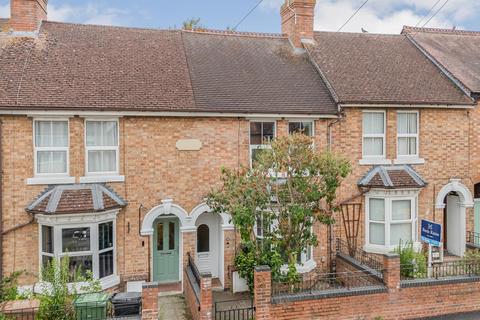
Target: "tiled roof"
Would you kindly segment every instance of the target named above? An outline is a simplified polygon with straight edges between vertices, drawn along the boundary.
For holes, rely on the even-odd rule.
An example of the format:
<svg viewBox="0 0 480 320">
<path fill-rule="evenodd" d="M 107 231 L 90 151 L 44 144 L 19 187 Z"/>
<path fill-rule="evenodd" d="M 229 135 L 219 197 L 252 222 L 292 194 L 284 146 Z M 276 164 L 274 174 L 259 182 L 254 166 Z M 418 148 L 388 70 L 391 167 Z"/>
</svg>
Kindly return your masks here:
<svg viewBox="0 0 480 320">
<path fill-rule="evenodd" d="M 315 32 L 316 45 L 309 45 L 309 51 L 336 94 L 340 103 L 349 104 L 388 104 L 469 105 L 473 104 L 472 100 L 466 95 L 403 35 L 388 35 L 352 33 L 324 32 Z"/>
<path fill-rule="evenodd" d="M 0 34 L 0 109 L 49 109 L 111 111 L 159 111 L 241 113 L 337 114 L 337 108 L 317 72 L 304 55 L 294 57 L 287 38 L 281 35 L 221 32 L 189 32 L 174 30 L 154 30 L 44 22 L 38 38 L 9 38 L 5 32 Z"/>
<path fill-rule="evenodd" d="M 358 183 L 359 187 L 373 188 L 385 188 L 389 189 L 408 188 L 422 188 L 428 183 L 411 167 L 407 165 L 392 165 L 390 166 L 376 166 L 369 170 Z"/>
<path fill-rule="evenodd" d="M 458 80 L 473 93 L 480 94 L 480 32 L 471 31 L 425 28 L 404 27 L 402 33 L 408 35 L 410 39 L 419 45 L 437 62 L 442 66 L 454 77 Z"/>
<path fill-rule="evenodd" d="M 128 203 L 111 189 L 104 185 L 100 184 L 76 184 L 74 185 L 62 185 L 50 187 L 41 193 L 26 209 L 27 212 L 45 214 L 63 214 L 100 212 L 123 207 Z"/>
</svg>

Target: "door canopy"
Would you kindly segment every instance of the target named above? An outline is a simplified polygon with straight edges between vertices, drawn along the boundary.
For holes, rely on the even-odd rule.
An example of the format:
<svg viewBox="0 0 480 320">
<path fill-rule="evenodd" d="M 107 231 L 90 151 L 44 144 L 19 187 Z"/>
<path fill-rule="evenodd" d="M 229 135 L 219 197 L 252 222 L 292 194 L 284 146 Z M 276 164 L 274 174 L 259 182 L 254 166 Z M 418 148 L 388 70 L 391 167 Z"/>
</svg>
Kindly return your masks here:
<svg viewBox="0 0 480 320">
<path fill-rule="evenodd" d="M 473 207 L 474 204 L 472 195 L 469 189 L 465 185 L 461 183 L 460 179 L 450 179 L 450 182 L 443 187 L 438 194 L 436 200 L 436 208 L 441 209 L 445 208 L 444 198 L 451 192 L 456 192 L 459 196 L 460 203 L 459 203 L 461 207 Z"/>
</svg>

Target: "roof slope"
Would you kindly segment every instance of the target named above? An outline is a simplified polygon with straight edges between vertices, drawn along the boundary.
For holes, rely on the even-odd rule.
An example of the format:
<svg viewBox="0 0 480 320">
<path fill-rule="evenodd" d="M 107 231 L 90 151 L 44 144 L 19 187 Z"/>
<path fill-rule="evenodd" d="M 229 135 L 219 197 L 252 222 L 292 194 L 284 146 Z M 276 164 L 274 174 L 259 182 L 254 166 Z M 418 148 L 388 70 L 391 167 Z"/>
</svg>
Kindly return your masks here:
<svg viewBox="0 0 480 320">
<path fill-rule="evenodd" d="M 456 30 L 405 27 L 402 32 L 411 36 L 410 38 L 418 44 L 450 73 L 472 92 L 476 93 L 480 93 L 480 32 Z"/>
<path fill-rule="evenodd" d="M 212 33 L 184 32 L 183 37 L 197 106 L 214 111 L 234 111 L 249 112 L 253 110 L 264 113 L 336 114 L 337 108 L 327 88 L 306 54 L 294 54 L 290 43 L 287 38 L 276 36 L 258 36 Z"/>
<path fill-rule="evenodd" d="M 117 27 L 84 25 L 52 22 L 43 22 L 38 38 L 13 38 L 0 31 L 0 109 L 48 109 L 114 111 L 156 111 L 269 113 L 336 114 L 337 109 L 320 77 L 312 65 L 304 56 L 295 57 L 291 56 L 292 49 L 285 37 L 272 35 L 225 33 L 210 34 L 168 30 L 153 30 Z"/>
<path fill-rule="evenodd" d="M 374 166 L 362 177 L 358 183 L 359 187 L 374 188 L 385 188 L 389 189 L 404 188 L 422 188 L 426 186 L 427 182 L 411 167 L 407 165 L 389 165 L 385 166 Z"/>
<path fill-rule="evenodd" d="M 471 105 L 472 101 L 426 57 L 403 35 L 388 35 L 326 32 L 315 32 L 315 40 L 317 44 L 308 47 L 314 60 L 330 83 L 338 97 L 340 103 L 353 104 L 361 103 L 378 104 L 414 104 Z"/>
</svg>

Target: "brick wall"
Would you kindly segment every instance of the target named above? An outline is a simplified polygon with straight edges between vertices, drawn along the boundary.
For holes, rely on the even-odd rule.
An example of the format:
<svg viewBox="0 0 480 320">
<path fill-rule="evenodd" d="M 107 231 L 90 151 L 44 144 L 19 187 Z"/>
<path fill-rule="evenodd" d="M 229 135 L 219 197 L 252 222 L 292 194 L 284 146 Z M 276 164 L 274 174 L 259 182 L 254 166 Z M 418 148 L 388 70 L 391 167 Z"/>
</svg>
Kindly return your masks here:
<svg viewBox="0 0 480 320">
<path fill-rule="evenodd" d="M 193 320 L 211 320 L 214 318 L 213 311 L 213 303 L 212 282 L 212 278 L 210 274 L 201 274 L 200 280 L 199 291 L 199 298 L 197 299 L 196 295 L 195 290 L 192 284 L 195 280 L 190 276 L 188 275 L 187 268 L 185 268 L 184 275 L 184 293 L 187 306 L 189 309 Z"/>
<path fill-rule="evenodd" d="M 158 303 L 160 288 L 157 284 L 147 284 L 149 283 L 143 285 L 142 290 L 142 320 L 158 320 L 159 307 Z"/>
<path fill-rule="evenodd" d="M 11 0 L 11 15 L 10 26 L 14 31 L 27 32 L 37 31 L 42 20 L 47 20 L 47 0 Z"/>
<path fill-rule="evenodd" d="M 347 291 L 348 294 L 337 294 L 333 296 L 316 299 L 310 299 L 306 297 L 292 299 L 290 302 L 272 303 L 271 297 L 270 276 L 269 268 L 258 268 L 255 273 L 255 297 L 254 301 L 257 312 L 257 319 L 267 320 L 298 319 L 371 319 L 378 317 L 385 319 L 415 319 L 424 317 L 475 311 L 480 310 L 480 293 L 479 278 L 465 278 L 461 280 L 443 281 L 431 280 L 413 287 L 401 287 L 400 282 L 399 256 L 395 255 L 386 255 L 384 259 L 385 270 L 384 277 L 385 286 L 389 289 L 382 293 L 367 293 L 357 294 Z"/>
</svg>

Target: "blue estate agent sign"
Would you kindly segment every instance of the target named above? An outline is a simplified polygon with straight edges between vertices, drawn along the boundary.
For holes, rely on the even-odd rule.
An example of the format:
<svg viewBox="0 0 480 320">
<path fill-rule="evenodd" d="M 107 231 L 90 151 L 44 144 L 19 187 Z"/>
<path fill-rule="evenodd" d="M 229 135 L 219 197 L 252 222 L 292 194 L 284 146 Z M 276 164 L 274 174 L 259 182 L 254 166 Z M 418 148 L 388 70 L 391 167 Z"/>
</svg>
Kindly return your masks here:
<svg viewBox="0 0 480 320">
<path fill-rule="evenodd" d="M 427 220 L 422 220 L 421 223 L 421 240 L 425 242 L 434 246 L 440 246 L 441 234 L 441 225 Z"/>
</svg>

